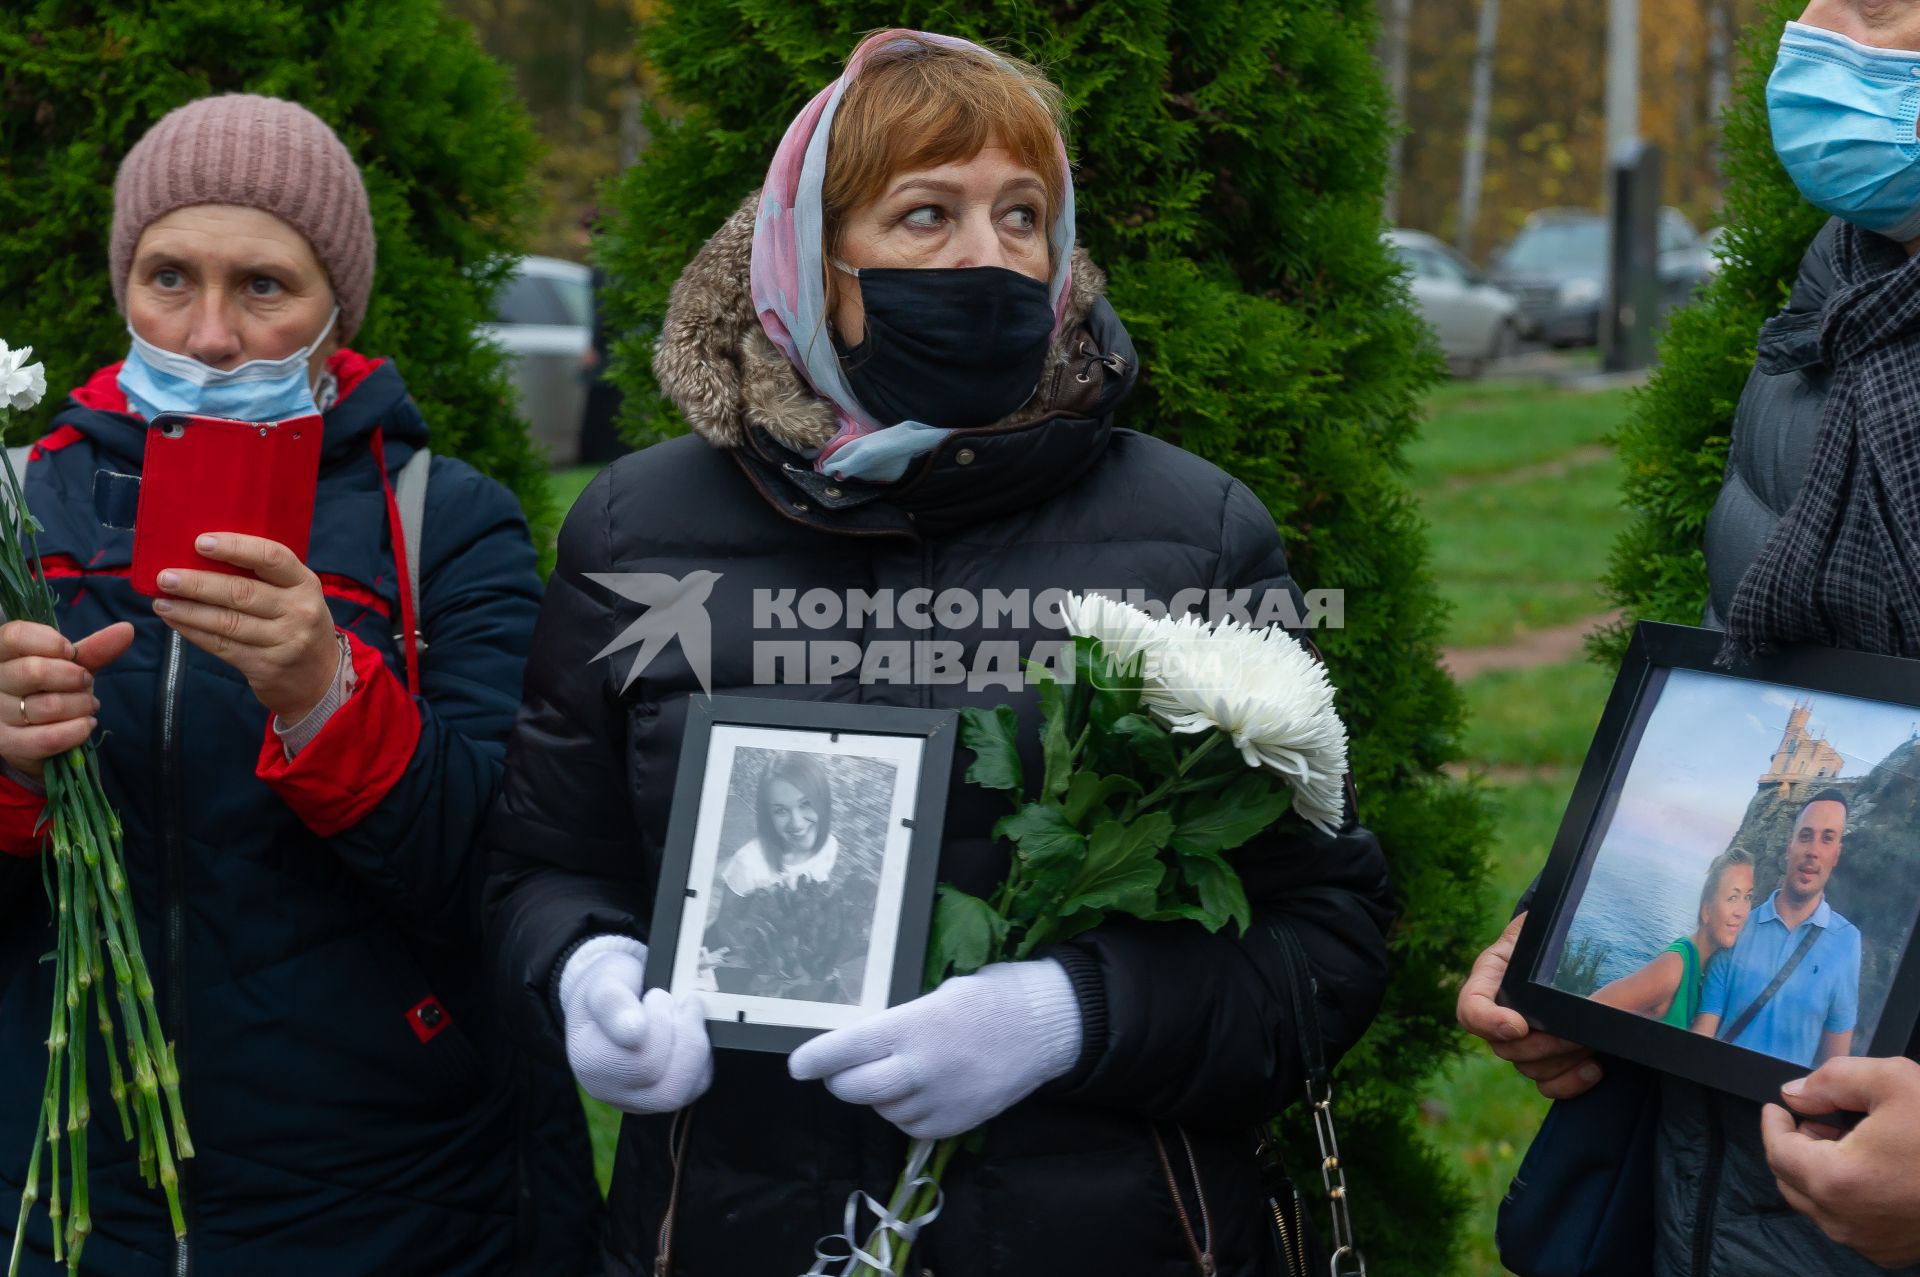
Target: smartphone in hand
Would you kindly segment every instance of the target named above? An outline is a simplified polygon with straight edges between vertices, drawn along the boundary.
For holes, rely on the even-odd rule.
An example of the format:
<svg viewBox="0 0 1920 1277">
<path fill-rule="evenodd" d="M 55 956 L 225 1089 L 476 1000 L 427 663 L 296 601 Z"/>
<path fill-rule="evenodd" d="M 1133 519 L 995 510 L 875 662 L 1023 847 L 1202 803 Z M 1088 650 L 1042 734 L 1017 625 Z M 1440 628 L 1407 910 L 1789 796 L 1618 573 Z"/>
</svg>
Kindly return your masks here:
<svg viewBox="0 0 1920 1277">
<path fill-rule="evenodd" d="M 309 545 L 323 430 L 321 417 L 308 415 L 269 424 L 165 412 L 149 423 L 134 535 L 131 583 L 141 595 L 163 596 L 155 580 L 162 569 L 194 569 L 249 576 L 247 570 L 202 557 L 195 549 L 196 538 L 211 531 L 255 535 L 284 544 L 304 561 Z"/>
</svg>

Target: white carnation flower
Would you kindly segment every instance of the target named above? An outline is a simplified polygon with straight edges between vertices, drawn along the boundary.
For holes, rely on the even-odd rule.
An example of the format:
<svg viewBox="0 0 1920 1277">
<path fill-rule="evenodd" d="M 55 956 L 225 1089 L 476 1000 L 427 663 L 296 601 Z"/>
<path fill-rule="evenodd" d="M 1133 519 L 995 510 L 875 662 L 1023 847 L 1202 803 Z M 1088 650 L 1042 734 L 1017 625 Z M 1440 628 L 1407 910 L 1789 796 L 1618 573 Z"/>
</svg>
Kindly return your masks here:
<svg viewBox="0 0 1920 1277">
<path fill-rule="evenodd" d="M 11 350 L 4 341 L 0 341 L 0 409 L 26 409 L 35 406 L 45 394 L 46 384 L 43 364 L 26 362 L 32 357 L 32 346 Z"/>
<path fill-rule="evenodd" d="M 1149 655 L 1149 675 L 1142 702 L 1175 733 L 1225 732 L 1249 767 L 1263 767 L 1287 779 L 1295 789 L 1295 806 L 1305 820 L 1331 833 L 1342 817 L 1348 758 L 1348 732 L 1333 706 L 1334 689 L 1323 666 L 1297 640 L 1279 628 L 1254 629 L 1229 619 L 1210 627 L 1190 615 L 1170 624 L 1174 633 Z"/>
</svg>

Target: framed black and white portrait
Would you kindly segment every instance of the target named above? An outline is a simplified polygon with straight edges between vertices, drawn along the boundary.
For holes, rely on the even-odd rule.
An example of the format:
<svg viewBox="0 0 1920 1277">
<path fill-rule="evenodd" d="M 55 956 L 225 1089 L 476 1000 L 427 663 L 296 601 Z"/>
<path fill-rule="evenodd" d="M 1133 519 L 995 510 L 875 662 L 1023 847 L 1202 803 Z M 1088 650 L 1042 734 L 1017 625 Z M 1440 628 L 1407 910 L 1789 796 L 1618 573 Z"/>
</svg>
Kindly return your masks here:
<svg viewBox="0 0 1920 1277">
<path fill-rule="evenodd" d="M 955 713 L 714 696 L 691 703 L 649 947 L 647 985 L 702 995 L 715 1045 L 785 1052 L 818 1033 L 845 1027 L 920 993 L 957 720 Z"/>
<path fill-rule="evenodd" d="M 1575 1042 L 1759 1101 L 1778 1101 L 1780 1085 L 1839 1055 L 1896 1056 L 1906 1053 L 1920 1010 L 1920 966 L 1914 941 L 1920 914 L 1920 661 L 1802 648 L 1724 669 L 1715 662 L 1723 637 L 1715 631 L 1643 622 L 1637 629 L 1552 850 L 1503 984 L 1502 997 L 1538 1027 Z"/>
</svg>

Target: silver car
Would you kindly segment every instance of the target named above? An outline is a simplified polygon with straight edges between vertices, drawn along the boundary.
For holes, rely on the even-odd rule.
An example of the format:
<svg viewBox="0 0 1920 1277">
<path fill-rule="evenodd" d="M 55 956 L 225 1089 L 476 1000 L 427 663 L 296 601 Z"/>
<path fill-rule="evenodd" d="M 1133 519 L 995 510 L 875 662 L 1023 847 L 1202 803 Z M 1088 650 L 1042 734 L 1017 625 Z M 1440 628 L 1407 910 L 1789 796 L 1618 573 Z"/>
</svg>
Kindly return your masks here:
<svg viewBox="0 0 1920 1277">
<path fill-rule="evenodd" d="M 1409 230 L 1387 231 L 1385 241 L 1408 269 L 1412 296 L 1457 375 L 1479 376 L 1491 362 L 1515 353 L 1521 337 L 1518 305 L 1510 295 L 1485 280 L 1474 267 L 1450 247 L 1430 234 Z"/>
<path fill-rule="evenodd" d="M 573 465 L 579 459 L 584 408 L 588 385 L 587 354 L 591 347 L 593 301 L 590 269 L 575 263 L 548 257 L 522 258 L 511 281 L 503 288 L 495 305 L 495 322 L 481 325 L 480 332 L 510 353 L 519 414 L 528 421 L 534 440 L 555 467 Z"/>
</svg>

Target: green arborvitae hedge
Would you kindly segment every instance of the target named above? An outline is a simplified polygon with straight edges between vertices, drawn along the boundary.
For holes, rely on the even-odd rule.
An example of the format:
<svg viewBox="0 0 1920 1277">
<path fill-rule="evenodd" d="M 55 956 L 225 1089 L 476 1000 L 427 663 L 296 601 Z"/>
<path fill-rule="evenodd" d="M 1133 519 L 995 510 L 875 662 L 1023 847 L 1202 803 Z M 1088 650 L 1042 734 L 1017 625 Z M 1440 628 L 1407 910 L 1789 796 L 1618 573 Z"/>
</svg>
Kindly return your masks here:
<svg viewBox="0 0 1920 1277">
<path fill-rule="evenodd" d="M 1625 613 L 1625 621 L 1596 637 L 1596 652 L 1605 661 L 1618 658 L 1635 618 L 1697 624 L 1709 596 L 1702 542 L 1706 520 L 1723 481 L 1734 410 L 1754 361 L 1758 329 L 1785 301 L 1802 255 L 1827 216 L 1805 203 L 1773 153 L 1764 93 L 1784 24 L 1805 9 L 1797 0 L 1774 0 L 1743 42 L 1738 90 L 1724 120 L 1726 264 L 1693 305 L 1675 313 L 1659 347 L 1659 366 L 1615 440 L 1626 469 L 1623 498 L 1635 518 L 1616 543 L 1603 589 Z"/>
<path fill-rule="evenodd" d="M 111 294 L 107 267 L 113 179 L 120 157 L 168 110 L 204 95 L 245 91 L 297 100 L 334 126 L 361 167 L 374 213 L 378 258 L 369 311 L 353 347 L 394 358 L 432 427 L 435 451 L 464 457 L 513 488 L 541 523 L 549 505 L 543 468 L 515 411 L 503 357 L 474 334 L 489 317 L 489 300 L 522 244 L 535 196 L 528 183 L 535 138 L 504 70 L 481 53 L 469 29 L 442 14 L 434 0 L 102 0 L 88 4 L 43 2 L 0 9 L 0 337 L 46 360 L 50 394 L 28 427 L 38 434 L 76 383 L 126 352 L 128 336 Z"/>
<path fill-rule="evenodd" d="M 653 145 L 615 190 L 600 258 L 613 277 L 608 303 L 625 338 L 615 352 L 615 377 L 626 391 L 625 430 L 641 443 L 682 429 L 652 380 L 647 360 L 672 281 L 703 240 L 761 179 L 783 129 L 807 98 L 833 77 L 864 31 L 915 24 L 998 43 L 1051 68 L 1070 96 L 1081 241 L 1111 274 L 1110 297 L 1140 347 L 1145 379 L 1120 420 L 1204 454 L 1248 482 L 1276 513 L 1303 583 L 1346 589 L 1346 628 L 1323 637 L 1355 739 L 1355 769 L 1364 817 L 1388 845 L 1406 908 L 1394 937 L 1395 980 L 1378 1023 L 1344 1068 L 1342 1107 L 1348 1163 L 1368 1256 L 1379 1271 L 1445 1271 L 1464 1200 L 1413 1128 L 1416 1096 L 1456 1045 L 1451 1009 L 1457 980 L 1482 936 L 1484 811 L 1479 796 L 1439 775 L 1456 751 L 1462 704 L 1435 661 L 1443 614 L 1429 572 L 1423 526 L 1404 485 L 1402 455 L 1439 366 L 1380 239 L 1388 107 L 1369 52 L 1376 32 L 1369 0 L 1237 0 L 1183 5 L 1107 0 L 1070 10 L 1018 0 L 805 0 L 680 0 L 640 33 L 642 52 L 684 114 L 650 119 Z"/>
</svg>

